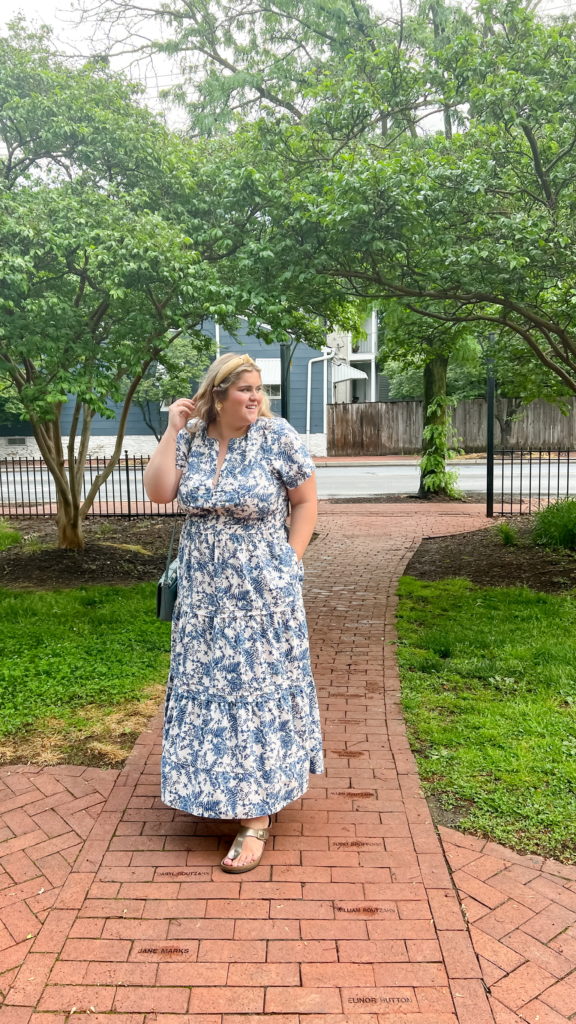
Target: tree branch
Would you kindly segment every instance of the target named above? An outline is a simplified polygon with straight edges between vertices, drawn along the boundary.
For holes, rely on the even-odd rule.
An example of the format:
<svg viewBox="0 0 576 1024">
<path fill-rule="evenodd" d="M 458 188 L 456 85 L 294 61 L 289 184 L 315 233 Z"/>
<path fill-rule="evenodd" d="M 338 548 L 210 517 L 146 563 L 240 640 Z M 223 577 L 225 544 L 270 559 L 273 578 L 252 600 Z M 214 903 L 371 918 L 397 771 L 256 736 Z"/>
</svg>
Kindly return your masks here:
<svg viewBox="0 0 576 1024">
<path fill-rule="evenodd" d="M 547 176 L 542 163 L 537 141 L 530 125 L 521 119 L 520 125 L 530 147 L 532 153 L 534 168 L 543 190 L 546 197 L 548 207 L 553 211 L 556 206 L 556 200 L 553 193 Z"/>
</svg>

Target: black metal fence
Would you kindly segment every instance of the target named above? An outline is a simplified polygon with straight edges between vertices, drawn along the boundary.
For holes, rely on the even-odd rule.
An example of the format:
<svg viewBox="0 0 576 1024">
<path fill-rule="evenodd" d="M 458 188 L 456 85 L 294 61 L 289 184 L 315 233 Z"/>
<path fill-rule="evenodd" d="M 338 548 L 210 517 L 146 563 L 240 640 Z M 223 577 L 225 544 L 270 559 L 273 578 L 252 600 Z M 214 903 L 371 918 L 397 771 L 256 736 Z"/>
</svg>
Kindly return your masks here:
<svg viewBox="0 0 576 1024">
<path fill-rule="evenodd" d="M 565 449 L 539 449 L 535 450 L 503 449 L 494 452 L 493 486 L 494 494 L 493 514 L 502 516 L 528 514 L 552 502 L 571 496 L 576 497 L 576 452 Z"/>
<path fill-rule="evenodd" d="M 494 452 L 493 483 L 493 514 L 502 516 L 528 514 L 549 503 L 571 495 L 576 496 L 576 451 L 564 449 L 503 449 Z M 40 517 L 54 515 L 57 509 L 56 486 L 44 462 L 38 458 L 0 458 L 0 517 Z M 143 472 L 150 459 L 146 456 L 131 456 L 127 451 L 99 490 L 88 514 L 103 517 L 149 517 L 177 515 L 177 504 L 159 505 L 148 500 L 143 487 Z M 105 468 L 107 461 L 104 457 L 92 456 L 87 460 L 82 483 L 82 499 L 86 496 L 96 476 Z M 490 479 L 486 490 L 490 491 Z"/>
<path fill-rule="evenodd" d="M 16 457 L 0 459 L 0 515 L 4 517 L 41 517 L 55 514 L 57 507 L 56 486 L 43 460 Z M 176 503 L 168 505 L 157 505 L 147 498 L 143 485 L 143 472 L 150 458 L 141 456 L 130 456 L 127 451 L 99 490 L 88 514 L 105 517 L 146 517 L 176 515 L 178 511 Z M 87 460 L 82 483 L 82 499 L 86 496 L 95 478 L 105 467 L 108 461 L 105 457 L 91 456 Z"/>
</svg>

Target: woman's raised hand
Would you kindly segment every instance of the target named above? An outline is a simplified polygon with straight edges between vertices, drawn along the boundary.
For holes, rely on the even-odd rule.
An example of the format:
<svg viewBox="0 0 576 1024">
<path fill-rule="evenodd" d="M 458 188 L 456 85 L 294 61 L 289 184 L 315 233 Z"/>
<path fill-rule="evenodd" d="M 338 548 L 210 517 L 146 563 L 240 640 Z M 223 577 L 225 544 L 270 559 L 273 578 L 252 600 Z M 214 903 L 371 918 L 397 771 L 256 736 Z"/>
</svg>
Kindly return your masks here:
<svg viewBox="0 0 576 1024">
<path fill-rule="evenodd" d="M 168 409 L 168 427 L 178 431 L 185 427 L 188 420 L 195 415 L 195 408 L 196 404 L 194 399 L 180 398 L 170 405 Z"/>
</svg>

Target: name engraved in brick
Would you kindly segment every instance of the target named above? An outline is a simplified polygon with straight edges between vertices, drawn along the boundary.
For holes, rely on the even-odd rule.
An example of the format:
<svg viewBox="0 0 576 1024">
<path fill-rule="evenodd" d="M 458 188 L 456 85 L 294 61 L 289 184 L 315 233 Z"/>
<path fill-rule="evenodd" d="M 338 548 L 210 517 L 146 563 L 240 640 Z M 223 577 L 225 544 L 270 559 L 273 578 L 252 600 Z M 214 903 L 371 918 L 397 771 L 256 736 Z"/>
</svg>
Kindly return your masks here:
<svg viewBox="0 0 576 1024">
<path fill-rule="evenodd" d="M 392 913 L 394 912 L 393 908 L 388 908 L 368 905 L 348 907 L 337 905 L 335 907 L 336 912 L 354 914 L 364 914 L 375 915 L 383 913 Z"/>
<path fill-rule="evenodd" d="M 335 756 L 341 758 L 360 758 L 365 756 L 367 752 L 366 751 L 344 750 L 332 750 L 331 753 Z"/>
<path fill-rule="evenodd" d="M 344 797 L 352 799 L 362 799 L 375 798 L 375 795 L 373 791 L 331 791 L 329 795 L 333 797 Z"/>
<path fill-rule="evenodd" d="M 333 843 L 334 849 L 360 849 L 375 848 L 381 850 L 383 850 L 382 844 L 375 841 L 350 840 L 348 841 L 338 841 Z"/>
<path fill-rule="evenodd" d="M 161 869 L 157 871 L 156 877 L 195 877 L 210 878 L 211 874 L 210 869 L 204 868 L 206 869 L 187 869 L 175 870 Z"/>
<path fill-rule="evenodd" d="M 189 947 L 172 947 L 168 946 L 166 947 L 142 947 L 137 950 L 139 954 L 170 955 L 183 955 L 189 953 Z"/>
<path fill-rule="evenodd" d="M 379 1004 L 401 1004 L 412 1003 L 413 1001 L 410 997 L 404 996 L 373 996 L 364 995 L 360 996 L 352 996 L 348 997 L 348 1002 L 356 1004 Z"/>
</svg>

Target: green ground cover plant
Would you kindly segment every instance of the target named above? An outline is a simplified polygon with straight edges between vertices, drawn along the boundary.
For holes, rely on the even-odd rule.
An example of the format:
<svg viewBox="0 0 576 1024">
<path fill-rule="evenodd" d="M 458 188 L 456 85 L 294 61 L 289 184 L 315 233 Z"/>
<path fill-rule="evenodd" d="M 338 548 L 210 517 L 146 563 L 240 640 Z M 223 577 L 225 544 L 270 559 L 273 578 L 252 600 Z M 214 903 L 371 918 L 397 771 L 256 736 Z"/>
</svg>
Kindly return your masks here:
<svg viewBox="0 0 576 1024">
<path fill-rule="evenodd" d="M 92 586 L 54 591 L 28 591 L 0 590 L 0 645 L 4 654 L 0 662 L 0 761 L 12 761 L 21 757 L 53 763 L 72 758 L 81 763 L 116 763 L 123 760 L 146 722 L 145 705 L 150 704 L 148 718 L 157 708 L 168 670 L 170 626 L 154 619 L 155 584 L 147 583 L 121 587 Z"/>
<path fill-rule="evenodd" d="M 21 534 L 16 530 L 12 529 L 8 523 L 4 520 L 0 518 L 0 551 L 4 551 L 8 548 L 17 544 L 22 540 Z"/>
<path fill-rule="evenodd" d="M 576 598 L 571 594 L 544 594 L 525 587 L 479 588 L 463 578 L 426 582 L 406 576 L 399 583 L 398 635 L 403 704 L 411 740 L 426 791 L 440 807 L 440 814 L 458 826 L 520 850 L 572 862 L 576 861 Z"/>
<path fill-rule="evenodd" d="M 505 521 L 502 521 L 497 524 L 496 530 L 504 546 L 516 546 L 519 542 L 519 534 L 516 528 Z"/>
</svg>

